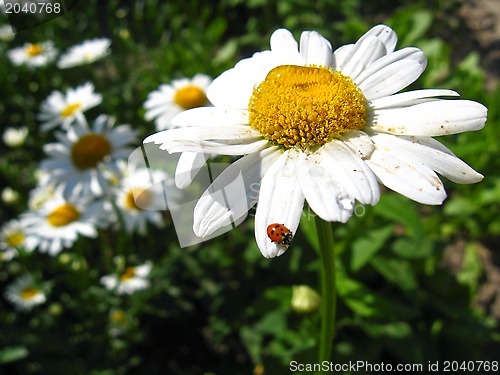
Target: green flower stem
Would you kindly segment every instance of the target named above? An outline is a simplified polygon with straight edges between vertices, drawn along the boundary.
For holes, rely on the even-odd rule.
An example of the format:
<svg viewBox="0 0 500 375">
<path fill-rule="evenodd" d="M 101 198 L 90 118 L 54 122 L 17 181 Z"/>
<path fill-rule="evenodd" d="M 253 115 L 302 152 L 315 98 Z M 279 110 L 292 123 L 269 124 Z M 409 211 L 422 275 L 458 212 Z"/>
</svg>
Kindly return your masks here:
<svg viewBox="0 0 500 375">
<path fill-rule="evenodd" d="M 316 228 L 319 240 L 319 244 L 321 291 L 321 305 L 320 309 L 321 317 L 321 326 L 318 358 L 319 364 L 323 361 L 331 361 L 331 356 L 335 330 L 336 306 L 335 258 L 333 236 L 331 223 L 327 222 L 316 216 Z"/>
</svg>

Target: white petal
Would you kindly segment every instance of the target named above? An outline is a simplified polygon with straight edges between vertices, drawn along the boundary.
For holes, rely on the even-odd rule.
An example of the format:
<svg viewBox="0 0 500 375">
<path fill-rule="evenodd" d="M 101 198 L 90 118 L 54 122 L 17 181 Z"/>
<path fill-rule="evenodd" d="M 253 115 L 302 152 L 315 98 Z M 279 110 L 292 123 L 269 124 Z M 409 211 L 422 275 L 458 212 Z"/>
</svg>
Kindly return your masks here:
<svg viewBox="0 0 500 375">
<path fill-rule="evenodd" d="M 370 157 L 375 148 L 371 139 L 365 132 L 359 131 L 350 131 L 342 136 L 342 141 L 362 159 L 364 160 Z"/>
<path fill-rule="evenodd" d="M 337 178 L 332 172 L 335 168 L 328 164 L 329 160 L 318 155 L 311 155 L 300 166 L 297 171 L 297 177 L 302 191 L 311 209 L 325 221 L 345 222 L 351 217 L 354 207 L 354 197 L 343 189 L 339 184 Z"/>
<path fill-rule="evenodd" d="M 318 33 L 314 31 L 306 31 L 301 34 L 300 43 L 300 53 L 302 56 L 305 64 L 310 65 L 315 65 L 327 67 L 331 67 L 333 60 L 332 48 L 330 42 Z"/>
<path fill-rule="evenodd" d="M 409 137 L 395 136 L 387 134 L 379 134 L 372 137 L 373 142 L 380 148 L 391 150 L 401 158 L 408 162 L 424 164 L 435 171 L 452 181 L 458 183 L 475 183 L 481 181 L 483 176 L 475 171 L 463 161 L 454 155 L 447 148 L 437 141 L 431 138 L 419 137 Z"/>
<path fill-rule="evenodd" d="M 229 155 L 239 155 L 256 152 L 265 148 L 270 144 L 265 140 L 263 140 L 259 132 L 245 125 L 234 125 L 226 126 L 213 126 L 182 128 L 163 131 L 152 135 L 145 139 L 144 143 L 154 142 L 156 144 L 160 144 L 160 149 L 166 150 L 171 153 L 180 152 L 190 152 L 207 153 Z"/>
<path fill-rule="evenodd" d="M 369 37 L 361 40 L 356 43 L 350 54 L 346 59 L 344 65 L 337 65 L 337 70 L 340 70 L 343 74 L 351 77 L 356 83 L 356 78 L 369 64 L 385 55 L 386 51 L 385 47 L 380 40 L 375 37 Z"/>
<path fill-rule="evenodd" d="M 397 34 L 389 27 L 385 25 L 382 24 L 375 26 L 363 35 L 360 39 L 361 40 L 368 37 L 373 36 L 377 37 L 385 46 L 387 53 L 393 52 L 396 46 L 397 42 Z"/>
<path fill-rule="evenodd" d="M 196 205 L 194 212 L 194 222 L 193 229 L 195 234 L 200 237 L 205 237 L 213 233 L 218 229 L 226 225 L 233 223 L 246 214 L 251 207 L 255 204 L 261 178 L 271 165 L 279 158 L 280 154 L 276 147 L 270 147 L 260 152 L 245 156 L 233 163 L 222 172 L 213 182 L 205 192 Z M 238 184 L 232 184 L 235 182 L 243 182 L 243 188 Z"/>
<path fill-rule="evenodd" d="M 400 93 L 372 100 L 370 103 L 370 106 L 375 109 L 385 109 L 390 108 L 405 107 L 417 104 L 419 104 L 422 99 L 434 98 L 435 97 L 449 97 L 447 96 L 456 97 L 460 95 L 456 92 L 451 90 L 443 89 L 421 89 L 423 90 L 418 90 Z"/>
<path fill-rule="evenodd" d="M 270 42 L 271 50 L 273 54 L 273 59 L 277 60 L 277 65 L 285 64 L 292 65 L 303 65 L 303 60 L 300 55 L 298 51 L 298 45 L 291 32 L 285 29 L 278 29 L 271 35 Z"/>
<path fill-rule="evenodd" d="M 277 223 L 283 224 L 295 234 L 299 224 L 303 208 L 304 198 L 296 174 L 295 168 L 305 156 L 302 152 L 292 149 L 284 152 L 268 171 L 262 180 L 260 191 L 258 204 L 255 217 L 255 235 L 257 244 L 264 257 L 271 258 L 281 255 L 287 250 L 282 244 L 277 244 L 270 240 L 267 235 L 267 227 L 271 224 Z"/>
<path fill-rule="evenodd" d="M 244 59 L 237 63 L 234 68 L 227 70 L 214 80 L 207 90 L 207 97 L 212 104 L 217 107 L 225 107 L 242 109 L 246 109 L 254 88 L 265 79 L 270 70 L 279 64 L 275 61 L 276 57 L 271 51 L 257 52 L 250 58 Z"/>
<path fill-rule="evenodd" d="M 333 56 L 333 66 L 337 71 L 341 70 L 339 69 L 346 64 L 347 60 L 351 55 L 355 45 L 353 44 L 347 44 L 349 45 L 344 45 L 335 50 Z"/>
<path fill-rule="evenodd" d="M 377 131 L 400 135 L 435 136 L 460 133 L 467 131 L 478 130 L 484 127 L 487 117 L 487 108 L 481 104 L 473 101 L 463 100 L 434 100 L 436 101 L 427 102 L 404 108 L 375 110 L 372 122 L 372 129 Z"/>
<path fill-rule="evenodd" d="M 409 163 L 398 158 L 392 150 L 385 150 L 376 149 L 373 153 L 370 159 L 365 161 L 383 184 L 390 189 L 420 203 L 432 205 L 440 205 L 446 197 L 446 193 L 443 184 L 437 175 L 429 168 L 423 165 L 416 163 Z"/>
<path fill-rule="evenodd" d="M 206 158 L 205 154 L 201 153 L 189 152 L 185 152 L 181 154 L 176 167 L 175 176 L 175 184 L 178 189 L 183 189 L 190 185 L 197 174 L 200 170 L 206 163 Z"/>
<path fill-rule="evenodd" d="M 244 110 L 239 110 L 210 107 L 200 107 L 198 108 L 194 108 L 180 113 L 172 119 L 172 125 L 181 127 L 192 126 L 210 126 L 233 125 L 239 125 L 248 124 L 248 111 Z"/>
<path fill-rule="evenodd" d="M 327 167 L 341 189 L 349 195 L 355 197 L 360 203 L 374 205 L 378 202 L 380 195 L 377 179 L 365 162 L 349 147 L 339 140 L 334 140 L 319 150 L 323 159 L 322 164 Z"/>
<path fill-rule="evenodd" d="M 393 94 L 413 83 L 421 74 L 425 69 L 427 61 L 423 52 L 416 48 L 408 47 L 397 51 L 381 58 L 370 64 L 354 81 L 363 92 L 365 97 L 370 100 Z"/>
</svg>

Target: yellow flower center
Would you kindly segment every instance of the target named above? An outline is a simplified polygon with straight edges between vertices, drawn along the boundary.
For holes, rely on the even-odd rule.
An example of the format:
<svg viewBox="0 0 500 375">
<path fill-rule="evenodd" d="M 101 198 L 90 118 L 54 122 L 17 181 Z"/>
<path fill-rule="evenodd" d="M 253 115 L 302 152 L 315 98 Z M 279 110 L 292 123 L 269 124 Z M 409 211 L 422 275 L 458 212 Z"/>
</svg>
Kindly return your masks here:
<svg viewBox="0 0 500 375">
<path fill-rule="evenodd" d="M 133 267 L 127 267 L 124 273 L 120 275 L 120 278 L 121 282 L 124 282 L 129 280 L 135 276 L 135 268 Z"/>
<path fill-rule="evenodd" d="M 18 247 L 22 245 L 23 244 L 25 239 L 25 235 L 23 233 L 19 232 L 12 232 L 6 236 L 6 243 L 10 246 L 14 247 Z"/>
<path fill-rule="evenodd" d="M 81 170 L 95 168 L 99 162 L 103 161 L 105 157 L 111 154 L 112 148 L 111 144 L 107 139 L 107 138 L 99 134 L 93 133 L 84 135 L 74 143 L 71 152 L 71 158 L 75 167 Z"/>
<path fill-rule="evenodd" d="M 28 56 L 33 57 L 38 55 L 42 53 L 43 51 L 43 49 L 41 45 L 39 44 L 31 44 L 26 48 L 26 52 Z"/>
<path fill-rule="evenodd" d="M 288 148 L 295 146 L 305 149 L 318 147 L 350 131 L 363 129 L 365 125 L 366 113 L 365 99 L 363 95 L 350 78 L 328 68 L 312 66 L 306 67 L 300 66 L 283 65 L 277 67 L 270 71 L 265 80 L 254 90 L 249 102 L 249 122 L 252 127 L 262 133 L 265 139 Z"/>
<path fill-rule="evenodd" d="M 20 294 L 20 297 L 25 300 L 29 300 L 33 298 L 33 297 L 39 293 L 38 289 L 33 287 L 27 287 L 23 289 Z"/>
<path fill-rule="evenodd" d="M 185 110 L 203 106 L 207 104 L 207 98 L 205 92 L 200 88 L 196 86 L 192 85 L 188 85 L 176 91 L 174 98 L 174 102 Z"/>
<path fill-rule="evenodd" d="M 75 206 L 70 204 L 66 203 L 54 209 L 51 213 L 47 215 L 47 220 L 52 226 L 57 227 L 65 226 L 76 220 L 80 217 L 80 213 Z"/>
<path fill-rule="evenodd" d="M 81 103 L 77 102 L 69 104 L 61 111 L 61 116 L 64 118 L 66 118 L 74 115 L 76 111 L 80 109 L 82 107 Z"/>
<path fill-rule="evenodd" d="M 120 324 L 125 322 L 125 318 L 126 316 L 124 311 L 122 310 L 116 310 L 118 311 L 114 311 L 111 315 L 111 320 L 113 323 L 117 323 Z"/>
<path fill-rule="evenodd" d="M 124 198 L 124 205 L 128 208 L 134 210 L 139 210 L 149 206 L 153 198 L 151 193 L 141 188 L 131 188 L 126 194 Z"/>
</svg>

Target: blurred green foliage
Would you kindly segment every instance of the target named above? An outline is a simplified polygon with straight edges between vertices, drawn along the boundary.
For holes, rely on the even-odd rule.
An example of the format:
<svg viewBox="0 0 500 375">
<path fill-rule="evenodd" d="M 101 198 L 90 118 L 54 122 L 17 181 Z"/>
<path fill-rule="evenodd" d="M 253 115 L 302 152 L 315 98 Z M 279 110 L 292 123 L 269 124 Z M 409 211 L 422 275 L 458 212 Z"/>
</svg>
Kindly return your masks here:
<svg viewBox="0 0 500 375">
<path fill-rule="evenodd" d="M 471 35 L 457 10 L 464 2 L 456 0 L 423 1 L 353 0 L 225 0 L 220 2 L 140 0 L 81 0 L 71 12 L 46 24 L 16 34 L 14 41 L 0 44 L 1 128 L 27 126 L 31 133 L 25 148 L 14 150 L 0 144 L 0 185 L 13 187 L 24 198 L 15 206 L 3 204 L 0 216 L 3 222 L 25 210 L 26 199 L 35 182 L 33 175 L 43 155 L 42 145 L 53 139 L 40 131 L 35 117 L 41 103 L 53 89 L 64 90 L 91 80 L 105 100 L 88 114 L 92 117 L 100 112 L 116 115 L 119 123 L 129 123 L 144 137 L 154 132 L 153 124 L 145 121 L 142 105 L 148 93 L 173 79 L 203 73 L 215 76 L 254 52 L 268 47 L 269 35 L 278 27 L 287 27 L 298 37 L 302 30 L 316 29 L 337 46 L 353 42 L 372 25 L 383 22 L 394 28 L 400 38 L 398 46 L 418 45 L 430 60 L 426 72 L 412 87 L 457 89 L 463 98 L 480 101 L 490 109 L 485 130 L 443 138 L 445 144 L 486 177 L 480 184 L 465 186 L 445 182 L 449 197 L 442 207 L 425 207 L 385 190 L 377 207 L 356 207 L 358 214 L 345 225 L 334 225 L 338 250 L 338 324 L 333 360 L 338 363 L 360 360 L 375 363 L 425 363 L 438 360 L 498 360 L 500 301 L 498 289 L 500 234 L 499 120 L 500 88 L 484 91 L 486 75 L 481 66 L 480 56 L 475 50 L 453 50 Z M 25 267 L 41 274 L 52 286 L 48 302 L 29 313 L 16 313 L 3 298 L 0 302 L 0 370 L 7 374 L 251 374 L 287 374 L 290 360 L 314 363 L 319 316 L 294 314 L 290 304 L 293 284 L 306 284 L 318 289 L 315 223 L 306 211 L 292 248 L 283 257 L 270 261 L 262 257 L 253 239 L 253 222 L 251 218 L 229 233 L 200 245 L 180 250 L 172 225 L 162 230 L 151 227 L 146 239 L 134 234 L 123 256 L 137 261 L 154 260 L 151 287 L 143 292 L 119 298 L 98 285 L 115 251 L 113 237 L 108 241 L 79 239 L 80 252 L 68 250 L 62 258 L 35 253 L 0 265 L 0 282 L 4 286 Z M 76 69 L 59 70 L 52 66 L 35 70 L 12 67 L 4 51 L 28 41 L 53 40 L 61 51 L 90 37 L 111 37 L 113 53 L 103 61 Z M 125 312 L 122 320 L 112 323 L 109 314 L 116 309 Z M 488 299 L 479 298 L 485 285 L 497 292 Z"/>
</svg>

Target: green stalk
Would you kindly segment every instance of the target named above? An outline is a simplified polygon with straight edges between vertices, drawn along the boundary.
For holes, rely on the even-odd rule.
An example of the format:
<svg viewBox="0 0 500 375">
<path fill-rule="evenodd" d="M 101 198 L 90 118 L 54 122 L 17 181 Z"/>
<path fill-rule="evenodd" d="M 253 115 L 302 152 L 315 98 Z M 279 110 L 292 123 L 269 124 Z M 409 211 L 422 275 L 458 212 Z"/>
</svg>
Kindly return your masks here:
<svg viewBox="0 0 500 375">
<path fill-rule="evenodd" d="M 331 223 L 327 222 L 316 216 L 315 220 L 319 243 L 321 294 L 321 305 L 320 309 L 321 319 L 321 327 L 318 356 L 318 360 L 320 364 L 324 361 L 331 361 L 331 356 L 335 330 L 336 306 L 336 292 L 335 269 L 335 257 L 333 235 Z"/>
</svg>

